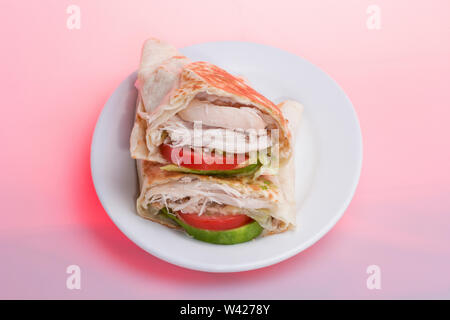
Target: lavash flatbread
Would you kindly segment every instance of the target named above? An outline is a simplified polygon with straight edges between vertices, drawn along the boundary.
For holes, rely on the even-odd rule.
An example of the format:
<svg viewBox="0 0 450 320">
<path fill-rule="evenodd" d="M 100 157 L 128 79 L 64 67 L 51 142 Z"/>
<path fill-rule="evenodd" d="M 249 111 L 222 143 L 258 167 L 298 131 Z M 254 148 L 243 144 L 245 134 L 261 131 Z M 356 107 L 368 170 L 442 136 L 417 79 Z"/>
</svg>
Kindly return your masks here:
<svg viewBox="0 0 450 320">
<path fill-rule="evenodd" d="M 276 186 L 279 194 L 277 207 L 269 215 L 278 222 L 275 229 L 265 230 L 265 234 L 280 233 L 292 228 L 296 225 L 294 182 L 293 136 L 299 124 L 302 109 L 297 102 L 287 101 L 277 106 L 246 84 L 244 80 L 233 76 L 218 67 L 206 62 L 196 62 L 192 63 L 172 46 L 155 39 L 149 39 L 144 45 L 136 85 L 139 91 L 136 107 L 136 117 L 130 140 L 131 156 L 137 160 L 137 168 L 140 184 L 140 195 L 137 200 L 137 211 L 140 216 L 172 228 L 181 229 L 178 225 L 171 220 L 158 213 L 159 209 L 145 202 L 145 194 L 157 185 L 180 180 L 188 176 L 200 180 L 212 180 L 241 189 L 248 183 L 254 186 L 258 186 L 258 179 L 264 179 L 264 177 L 253 179 L 246 177 L 223 178 L 165 171 L 160 169 L 161 164 L 167 163 L 160 154 L 158 146 L 162 141 L 157 128 L 184 108 L 199 94 L 206 94 L 228 99 L 241 105 L 251 106 L 272 117 L 280 130 L 280 167 L 278 175 L 271 177 L 272 181 Z M 250 189 L 243 193 L 258 192 L 259 191 Z M 284 115 L 286 109 L 290 109 L 289 116 Z"/>
<path fill-rule="evenodd" d="M 240 193 L 245 197 L 260 198 L 271 201 L 274 205 L 274 209 L 270 212 L 270 216 L 276 220 L 269 226 L 264 227 L 273 233 L 283 232 L 295 225 L 295 209 L 291 206 L 296 204 L 293 198 L 287 199 L 282 186 L 292 184 L 284 179 L 291 179 L 291 175 L 283 175 L 283 181 L 278 176 L 272 177 L 266 177 L 262 176 L 255 179 L 250 177 L 229 177 L 225 178 L 212 176 L 207 176 L 160 170 L 161 164 L 153 162 L 138 160 L 138 170 L 140 186 L 140 195 L 137 200 L 137 210 L 139 215 L 143 217 L 170 227 L 180 228 L 169 219 L 162 215 L 158 214 L 159 208 L 147 202 L 147 192 L 156 187 L 174 182 L 186 185 L 187 189 L 191 185 L 185 180 L 193 180 L 193 183 L 215 183 L 230 187 Z"/>
<path fill-rule="evenodd" d="M 199 94 L 206 94 L 228 100 L 240 105 L 254 107 L 273 119 L 279 130 L 279 145 L 280 165 L 285 164 L 292 154 L 291 139 L 291 133 L 282 112 L 276 105 L 249 86 L 243 79 L 235 77 L 224 70 L 207 62 L 191 62 L 185 57 L 180 55 L 175 48 L 155 39 L 150 39 L 144 44 L 137 82 L 138 93 L 136 117 L 130 141 L 130 149 L 132 157 L 136 159 L 166 163 L 165 159 L 161 156 L 158 146 L 164 141 L 158 128 L 179 112 L 187 107 L 192 100 Z"/>
</svg>

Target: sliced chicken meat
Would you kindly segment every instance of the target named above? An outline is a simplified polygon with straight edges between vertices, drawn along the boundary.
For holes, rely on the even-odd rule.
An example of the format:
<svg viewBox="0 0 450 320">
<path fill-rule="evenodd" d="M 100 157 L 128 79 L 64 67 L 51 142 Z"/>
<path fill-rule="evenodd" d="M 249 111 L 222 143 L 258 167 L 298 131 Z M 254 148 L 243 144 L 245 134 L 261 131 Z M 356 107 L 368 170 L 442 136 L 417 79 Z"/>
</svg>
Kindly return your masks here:
<svg viewBox="0 0 450 320">
<path fill-rule="evenodd" d="M 194 99 L 187 108 L 178 113 L 179 117 L 184 120 L 189 122 L 200 121 L 205 125 L 229 129 L 254 129 L 258 130 L 263 129 L 267 126 L 264 121 L 254 109 L 249 107 L 237 107 L 219 106 L 209 102 L 196 99 Z"/>
<path fill-rule="evenodd" d="M 212 182 L 196 180 L 190 181 L 188 176 L 187 181 L 183 182 L 182 180 L 158 185 L 152 188 L 146 193 L 145 198 L 147 203 L 160 203 L 166 206 L 168 205 L 175 211 L 189 209 L 188 211 L 195 209 L 197 211 L 203 212 L 205 204 L 223 204 L 246 209 L 272 209 L 276 203 L 273 199 L 255 197 L 252 193 L 248 194 L 244 194 L 237 190 L 225 184 L 220 184 Z"/>
<path fill-rule="evenodd" d="M 249 132 L 236 131 L 228 129 L 219 128 L 201 127 L 200 129 L 201 137 L 197 136 L 196 131 L 193 124 L 179 119 L 177 116 L 167 121 L 161 130 L 167 132 L 171 145 L 175 147 L 182 147 L 187 146 L 207 148 L 213 150 L 220 150 L 231 153 L 246 153 L 255 151 L 264 150 L 272 146 L 272 141 L 266 130 L 261 130 Z"/>
</svg>

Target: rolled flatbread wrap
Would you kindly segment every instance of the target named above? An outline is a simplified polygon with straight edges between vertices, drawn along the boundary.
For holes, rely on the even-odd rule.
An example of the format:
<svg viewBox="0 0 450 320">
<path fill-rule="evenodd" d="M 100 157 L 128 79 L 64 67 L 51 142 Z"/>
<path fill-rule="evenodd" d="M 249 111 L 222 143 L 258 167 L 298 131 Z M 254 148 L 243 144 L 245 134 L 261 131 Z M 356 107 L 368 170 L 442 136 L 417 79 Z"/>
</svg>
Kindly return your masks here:
<svg viewBox="0 0 450 320">
<path fill-rule="evenodd" d="M 232 75 L 217 66 L 207 62 L 191 62 L 185 57 L 179 54 L 175 48 L 156 39 L 149 39 L 144 45 L 136 85 L 139 92 L 137 100 L 136 117 L 130 141 L 130 150 L 133 158 L 167 164 L 169 160 L 161 155 L 160 146 L 165 143 L 178 147 L 200 147 L 221 152 L 234 153 L 260 152 L 261 150 L 276 147 L 280 165 L 285 164 L 292 154 L 291 133 L 287 122 L 278 106 L 249 86 L 243 79 Z M 202 145 L 197 145 L 193 136 L 193 127 L 196 121 L 201 121 L 203 134 Z M 236 143 L 217 143 L 219 136 L 224 137 L 230 134 Z M 250 133 L 256 134 L 260 138 L 268 135 L 269 139 L 259 139 L 251 141 Z M 276 141 L 273 137 L 276 130 Z M 213 135 L 217 139 L 210 139 Z"/>
<path fill-rule="evenodd" d="M 293 141 L 300 122 L 303 106 L 296 101 L 285 101 L 276 105 L 255 90 L 242 78 L 233 76 L 221 68 L 207 62 L 193 62 L 178 53 L 177 48 L 155 39 L 149 39 L 144 43 L 136 85 L 138 91 L 135 120 L 130 139 L 130 150 L 132 158 L 136 159 L 140 186 L 140 194 L 136 202 L 138 215 L 172 228 L 181 229 L 180 224 L 163 212 L 204 215 L 245 215 L 256 221 L 263 229 L 263 235 L 283 232 L 296 226 Z M 182 168 L 183 164 L 171 162 L 163 152 L 168 145 L 172 149 L 181 147 L 192 149 L 201 148 L 202 152 L 212 150 L 217 154 L 249 155 L 252 151 L 260 154 L 267 150 L 280 161 L 277 170 L 262 170 L 265 165 L 258 156 L 258 172 L 249 171 L 250 165 L 240 165 L 235 169 L 224 171 L 199 170 Z M 195 125 L 200 120 L 203 124 L 201 145 L 195 138 Z M 219 143 L 213 138 L 224 137 L 231 134 L 233 143 Z M 272 139 L 251 140 L 251 134 L 255 132 L 259 138 L 269 135 Z"/>
<path fill-rule="evenodd" d="M 140 178 L 140 195 L 137 200 L 137 210 L 140 216 L 173 228 L 180 228 L 177 224 L 158 212 L 164 207 L 172 212 L 231 215 L 236 214 L 244 214 L 255 220 L 264 228 L 265 234 L 283 232 L 295 225 L 295 214 L 292 205 L 296 203 L 291 199 L 286 199 L 282 187 L 287 181 L 280 181 L 277 176 L 261 176 L 255 179 L 248 177 L 240 177 L 224 178 L 176 172 L 170 172 L 160 169 L 161 164 L 153 162 L 138 160 L 138 170 Z"/>
</svg>

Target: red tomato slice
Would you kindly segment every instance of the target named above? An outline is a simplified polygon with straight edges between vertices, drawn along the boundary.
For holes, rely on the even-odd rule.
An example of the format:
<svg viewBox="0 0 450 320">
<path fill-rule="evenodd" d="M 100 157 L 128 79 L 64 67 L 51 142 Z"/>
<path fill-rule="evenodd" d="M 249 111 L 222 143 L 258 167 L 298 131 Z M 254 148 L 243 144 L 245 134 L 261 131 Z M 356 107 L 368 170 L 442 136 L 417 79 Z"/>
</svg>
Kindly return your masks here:
<svg viewBox="0 0 450 320">
<path fill-rule="evenodd" d="M 186 147 L 182 148 L 174 148 L 166 144 L 161 144 L 160 150 L 163 157 L 168 161 L 179 166 L 199 170 L 230 170 L 234 169 L 247 160 L 248 156 L 239 156 L 235 154 L 231 156 L 221 155 L 216 155 L 209 153 L 200 154 L 195 152 L 191 149 Z"/>
<path fill-rule="evenodd" d="M 227 230 L 237 228 L 249 223 L 253 220 L 249 217 L 243 214 L 231 215 L 210 215 L 202 214 L 204 215 L 199 215 L 195 213 L 185 213 L 177 212 L 178 216 L 186 223 L 196 228 L 202 229 L 219 231 L 222 230 Z"/>
</svg>

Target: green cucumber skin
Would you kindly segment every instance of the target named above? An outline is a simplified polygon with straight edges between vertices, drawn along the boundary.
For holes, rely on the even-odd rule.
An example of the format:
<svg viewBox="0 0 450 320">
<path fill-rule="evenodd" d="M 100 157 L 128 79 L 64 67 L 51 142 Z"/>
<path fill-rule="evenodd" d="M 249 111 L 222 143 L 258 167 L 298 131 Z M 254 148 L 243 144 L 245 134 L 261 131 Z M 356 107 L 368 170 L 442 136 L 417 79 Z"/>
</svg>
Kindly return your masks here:
<svg viewBox="0 0 450 320">
<path fill-rule="evenodd" d="M 178 223 L 187 233 L 196 239 L 202 241 L 215 244 L 229 245 L 247 242 L 255 238 L 260 235 L 263 230 L 263 228 L 255 221 L 241 227 L 233 229 L 221 231 L 216 231 L 199 229 L 191 226 L 185 223 L 180 219 L 174 215 L 167 213 L 167 210 L 165 209 L 161 209 L 160 213 L 164 215 Z"/>
<path fill-rule="evenodd" d="M 252 175 L 259 169 L 261 165 L 260 163 L 255 163 L 257 164 L 252 164 L 241 168 L 229 170 L 200 170 L 187 168 L 178 166 L 171 164 L 161 167 L 160 169 L 168 171 L 173 171 L 178 172 L 195 174 L 202 175 L 210 175 L 226 177 L 237 176 L 248 176 Z"/>
</svg>

